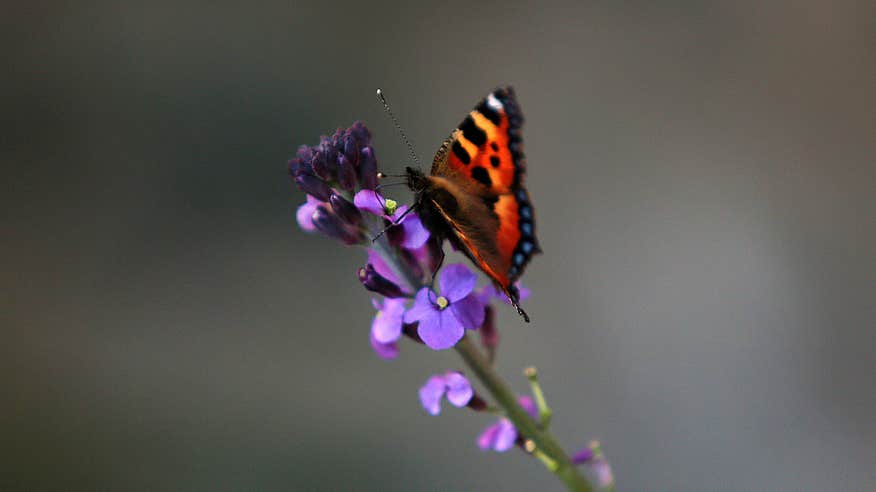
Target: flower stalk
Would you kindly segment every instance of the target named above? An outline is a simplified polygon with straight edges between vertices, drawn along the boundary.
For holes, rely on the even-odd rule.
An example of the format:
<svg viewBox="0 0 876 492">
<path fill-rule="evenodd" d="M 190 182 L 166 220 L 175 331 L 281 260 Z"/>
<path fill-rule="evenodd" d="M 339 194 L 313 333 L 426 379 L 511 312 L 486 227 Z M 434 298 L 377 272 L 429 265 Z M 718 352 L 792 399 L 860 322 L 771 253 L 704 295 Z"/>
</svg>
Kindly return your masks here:
<svg viewBox="0 0 876 492">
<path fill-rule="evenodd" d="M 466 364 L 486 388 L 500 407 L 504 409 L 507 417 L 514 425 L 520 434 L 534 443 L 536 448 L 546 455 L 556 463 L 556 468 L 552 471 L 566 486 L 570 491 L 581 492 L 590 492 L 594 491 L 589 482 L 580 474 L 553 435 L 547 430 L 540 430 L 523 407 L 519 404 L 515 395 L 481 352 L 472 342 L 470 338 L 466 336 L 454 347 Z"/>
<path fill-rule="evenodd" d="M 543 429 L 548 429 L 552 415 L 552 411 L 548 406 L 539 382 L 538 383 L 537 369 L 534 367 L 527 367 L 524 371 L 524 375 L 526 376 L 530 383 L 531 388 L 539 414 L 539 426 Z"/>
<path fill-rule="evenodd" d="M 552 414 L 533 366 L 523 371 L 531 386 L 532 397 L 515 395 L 493 366 L 500 340 L 492 304 L 496 299 L 508 302 L 506 294 L 489 286 L 477 290 L 477 275 L 462 264 L 443 265 L 442 237 L 434 237 L 414 210 L 379 194 L 377 164 L 368 129 L 359 122 L 347 129 L 340 128 L 330 137 L 321 137 L 319 146 L 302 146 L 288 165 L 294 183 L 307 194 L 306 202 L 297 208 L 296 219 L 303 231 L 320 233 L 346 245 L 365 247 L 368 260 L 357 272 L 358 279 L 367 290 L 382 297 L 371 301 L 376 311 L 371 327 L 370 342 L 376 354 L 383 359 L 393 359 L 398 355 L 400 338 L 404 336 L 433 350 L 455 349 L 492 398 L 491 402 L 476 393 L 465 373 L 453 369 L 430 377 L 418 393 L 422 406 L 431 415 L 439 415 L 444 400 L 453 406 L 496 415 L 500 418 L 482 432 L 476 442 L 481 449 L 504 452 L 518 446 L 538 460 L 573 492 L 590 492 L 596 489 L 575 467 L 586 466 L 596 477 L 595 485 L 601 488 L 613 487 L 611 468 L 595 441 L 571 457 L 563 450 L 549 429 Z M 475 344 L 473 335 L 465 334 L 471 330 L 480 330 L 481 349 Z M 520 301 L 529 296 L 528 288 L 519 287 Z"/>
</svg>

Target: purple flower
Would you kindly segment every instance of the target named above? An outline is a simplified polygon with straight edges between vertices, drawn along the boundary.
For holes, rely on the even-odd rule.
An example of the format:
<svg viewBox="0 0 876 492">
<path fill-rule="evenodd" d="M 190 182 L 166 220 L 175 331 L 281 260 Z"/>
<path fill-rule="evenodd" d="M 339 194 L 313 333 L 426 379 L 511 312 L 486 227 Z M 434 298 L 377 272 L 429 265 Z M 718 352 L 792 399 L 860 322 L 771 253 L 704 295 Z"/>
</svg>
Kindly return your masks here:
<svg viewBox="0 0 876 492">
<path fill-rule="evenodd" d="M 386 216 L 387 199 L 385 199 L 376 191 L 368 189 L 363 189 L 356 193 L 354 197 L 354 204 L 359 208 L 379 216 Z M 390 205 L 395 201 L 389 201 Z"/>
<path fill-rule="evenodd" d="M 383 256 L 374 250 L 369 249 L 367 255 L 367 263 L 371 265 L 376 273 L 388 281 L 399 286 L 404 292 L 408 292 L 410 289 L 405 287 L 406 284 L 401 281 L 397 273 L 383 257 Z"/>
<path fill-rule="evenodd" d="M 359 182 L 361 187 L 373 189 L 377 183 L 377 164 L 371 144 L 371 133 L 361 122 L 356 122 L 348 129 L 338 128 L 331 137 L 321 136 L 319 144 L 313 147 L 300 146 L 295 157 L 288 162 L 289 172 L 293 179 L 303 191 L 323 201 L 328 201 L 333 187 L 353 192 Z"/>
<path fill-rule="evenodd" d="M 594 455 L 594 451 L 590 445 L 580 450 L 574 454 L 571 458 L 572 463 L 576 465 L 586 464 L 592 461 Z"/>
<path fill-rule="evenodd" d="M 589 469 L 598 487 L 603 488 L 611 486 L 614 482 L 613 472 L 609 463 L 602 452 L 601 447 L 599 442 L 594 440 L 589 443 L 588 446 L 579 451 L 572 456 L 572 462 L 576 465 L 586 465 Z"/>
<path fill-rule="evenodd" d="M 424 409 L 431 415 L 438 415 L 440 412 L 440 400 L 445 396 L 450 403 L 457 407 L 465 407 L 472 399 L 474 393 L 470 383 L 461 372 L 450 371 L 443 375 L 436 375 L 431 377 L 419 390 L 419 398 Z"/>
<path fill-rule="evenodd" d="M 405 299 L 393 299 L 387 298 L 382 301 L 372 300 L 372 305 L 378 310 L 372 323 L 370 336 L 371 344 L 378 356 L 385 359 L 390 359 L 395 358 L 398 354 L 397 342 L 402 333 L 403 317 L 405 309 Z"/>
<path fill-rule="evenodd" d="M 424 226 L 417 213 L 411 212 L 406 215 L 400 225 L 404 233 L 403 238 L 401 242 L 401 246 L 408 249 L 417 249 L 422 247 L 430 237 L 430 233 Z M 407 205 L 402 205 L 393 217 L 399 216 L 407 210 Z"/>
<path fill-rule="evenodd" d="M 396 206 L 396 201 L 384 199 L 378 192 L 368 189 L 363 189 L 354 195 L 354 204 L 359 208 L 381 217 L 393 223 L 403 216 L 402 221 L 399 225 L 402 229 L 403 235 L 401 242 L 401 246 L 408 249 L 414 249 L 421 248 L 429 238 L 430 234 L 423 225 L 419 217 L 413 212 L 405 214 L 408 209 L 408 205 Z"/>
<path fill-rule="evenodd" d="M 493 450 L 499 452 L 504 452 L 510 449 L 516 443 L 518 436 L 516 429 L 513 424 L 509 419 L 503 417 L 496 422 L 485 429 L 477 439 L 477 444 L 480 449 L 485 450 Z M 534 419 L 537 418 L 537 410 L 531 397 L 526 396 L 522 396 L 517 399 L 520 404 Z"/>
<path fill-rule="evenodd" d="M 298 207 L 296 217 L 298 223 L 301 229 L 310 232 L 317 230 L 312 219 L 314 213 L 319 205 L 324 203 L 310 195 L 307 195 L 305 203 Z"/>
<path fill-rule="evenodd" d="M 394 359 L 399 355 L 398 342 L 382 343 L 376 340 L 372 331 L 370 338 L 370 342 L 374 351 L 380 358 L 388 360 Z"/>
<path fill-rule="evenodd" d="M 478 329 L 484 321 L 484 305 L 478 295 L 473 292 L 477 279 L 476 275 L 461 263 L 445 266 L 439 277 L 440 294 L 434 293 L 428 286 L 417 292 L 413 306 L 404 316 L 405 323 L 419 322 L 418 334 L 425 344 L 435 350 L 451 348 L 463 337 L 466 329 Z"/>
<path fill-rule="evenodd" d="M 382 302 L 375 300 L 372 301 L 373 306 L 378 310 L 372 323 L 371 333 L 376 341 L 384 344 L 394 342 L 398 340 L 402 333 L 403 318 L 405 310 L 405 299 L 401 299 L 385 298 Z"/>
</svg>

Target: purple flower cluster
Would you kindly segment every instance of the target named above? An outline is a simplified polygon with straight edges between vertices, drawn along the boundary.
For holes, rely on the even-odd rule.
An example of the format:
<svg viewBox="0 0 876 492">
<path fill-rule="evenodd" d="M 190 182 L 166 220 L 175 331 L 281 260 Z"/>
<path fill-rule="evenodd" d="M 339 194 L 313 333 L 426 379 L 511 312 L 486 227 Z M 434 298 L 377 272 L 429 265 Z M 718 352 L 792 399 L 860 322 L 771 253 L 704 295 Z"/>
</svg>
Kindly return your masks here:
<svg viewBox="0 0 876 492">
<path fill-rule="evenodd" d="M 295 184 L 307 194 L 305 203 L 297 208 L 296 219 L 301 228 L 308 232 L 318 232 L 348 245 L 358 245 L 367 248 L 367 263 L 356 273 L 364 288 L 382 297 L 371 301 L 376 312 L 371 324 L 370 341 L 373 349 L 380 358 L 391 359 L 399 355 L 399 341 L 404 335 L 434 350 L 444 350 L 455 346 L 465 335 L 467 330 L 480 330 L 482 343 L 491 361 L 499 342 L 492 302 L 498 299 L 508 304 L 507 295 L 490 285 L 477 289 L 477 275 L 464 264 L 451 264 L 436 272 L 443 259 L 442 244 L 429 233 L 415 212 L 380 194 L 376 161 L 369 130 L 358 121 L 347 129 L 339 129 L 330 137 L 321 137 L 319 145 L 299 147 L 295 158 L 289 160 L 289 171 Z M 474 390 L 468 379 L 459 371 L 450 371 L 431 377 L 419 390 L 420 403 L 430 415 L 440 414 L 442 400 L 446 399 L 451 405 L 496 413 Z M 525 442 L 510 419 L 502 417 L 479 434 L 477 444 L 481 449 L 504 452 Z M 597 444 L 592 444 L 574 456 L 573 463 L 587 465 L 600 484 L 611 484 L 613 480 L 610 469 Z M 537 422 L 540 414 L 532 398 L 521 396 L 517 401 Z M 530 291 L 519 285 L 520 299 L 529 298 Z"/>
<path fill-rule="evenodd" d="M 289 171 L 298 187 L 307 194 L 306 202 L 297 209 L 297 220 L 302 230 L 320 232 L 345 244 L 369 247 L 367 264 L 358 271 L 358 278 L 365 288 L 385 298 L 372 301 L 376 311 L 370 335 L 371 344 L 377 354 L 385 359 L 398 356 L 398 341 L 404 333 L 434 350 L 451 349 L 464 335 L 466 329 L 479 329 L 484 321 L 486 307 L 493 297 L 475 289 L 477 276 L 463 264 L 449 265 L 439 273 L 439 292 L 433 292 L 431 277 L 443 257 L 440 244 L 423 225 L 416 213 L 379 193 L 377 163 L 371 143 L 371 134 L 363 124 L 356 122 L 348 129 L 339 129 L 330 137 L 321 137 L 319 145 L 300 147 L 295 158 L 289 161 Z M 368 239 L 380 237 L 373 243 Z"/>
<path fill-rule="evenodd" d="M 338 129 L 332 137 L 322 137 L 318 146 L 300 146 L 295 157 L 289 161 L 288 166 L 290 175 L 299 188 L 307 194 L 307 202 L 299 207 L 296 216 L 300 227 L 306 231 L 319 231 L 348 245 L 363 243 L 366 239 L 362 213 L 349 199 L 351 192 L 359 186 L 365 189 L 374 189 L 377 184 L 377 164 L 371 144 L 371 134 L 362 123 L 356 122 L 348 129 Z"/>
</svg>

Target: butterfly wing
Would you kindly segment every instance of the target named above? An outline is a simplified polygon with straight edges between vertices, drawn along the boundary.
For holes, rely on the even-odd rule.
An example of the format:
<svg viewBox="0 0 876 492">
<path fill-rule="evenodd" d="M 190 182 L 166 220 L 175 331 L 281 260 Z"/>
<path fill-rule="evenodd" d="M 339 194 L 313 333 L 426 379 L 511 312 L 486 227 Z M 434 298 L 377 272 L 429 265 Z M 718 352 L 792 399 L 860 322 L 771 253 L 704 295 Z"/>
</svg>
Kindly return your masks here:
<svg viewBox="0 0 876 492">
<path fill-rule="evenodd" d="M 472 193 L 497 195 L 511 193 L 522 186 L 522 177 L 525 171 L 525 160 L 522 150 L 521 128 L 523 121 L 512 87 L 496 89 L 486 97 L 471 111 L 439 149 L 432 166 L 431 175 L 445 177 L 458 183 Z"/>
<path fill-rule="evenodd" d="M 540 251 L 535 235 L 534 216 L 528 193 L 522 184 L 525 164 L 520 133 L 523 119 L 511 87 L 494 90 L 472 110 L 439 150 L 433 162 L 430 179 L 434 189 L 443 191 L 432 197 L 432 203 L 456 235 L 459 245 L 478 267 L 494 280 L 516 304 L 517 294 L 513 284 L 522 274 L 532 255 Z"/>
</svg>

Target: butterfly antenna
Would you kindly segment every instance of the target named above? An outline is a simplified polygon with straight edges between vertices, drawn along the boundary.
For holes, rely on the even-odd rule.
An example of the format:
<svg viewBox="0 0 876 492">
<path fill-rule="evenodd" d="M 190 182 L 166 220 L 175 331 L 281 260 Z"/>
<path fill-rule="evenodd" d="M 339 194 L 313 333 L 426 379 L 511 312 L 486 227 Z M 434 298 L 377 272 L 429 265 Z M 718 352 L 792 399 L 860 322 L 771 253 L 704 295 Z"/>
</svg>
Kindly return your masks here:
<svg viewBox="0 0 876 492">
<path fill-rule="evenodd" d="M 405 185 L 407 183 L 403 182 L 395 182 L 393 183 L 382 183 L 376 186 L 374 190 L 374 191 L 378 191 L 384 188 L 395 186 Z"/>
<path fill-rule="evenodd" d="M 383 105 L 386 112 L 393 122 L 396 129 L 399 133 L 406 145 L 413 161 L 417 167 L 420 167 L 420 163 L 412 145 L 388 104 L 381 88 L 377 88 L 376 92 L 377 96 Z"/>
</svg>

